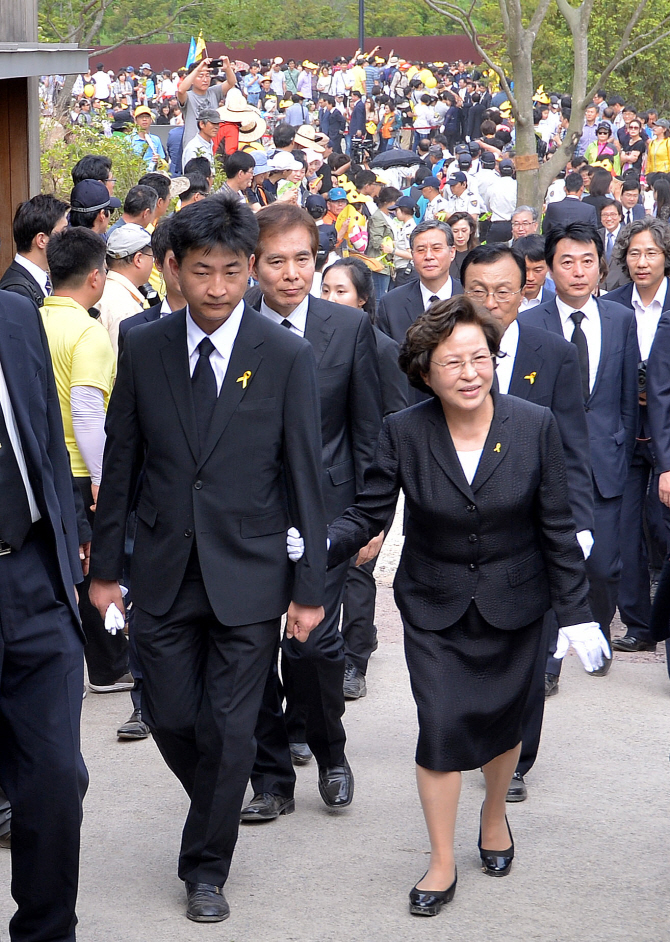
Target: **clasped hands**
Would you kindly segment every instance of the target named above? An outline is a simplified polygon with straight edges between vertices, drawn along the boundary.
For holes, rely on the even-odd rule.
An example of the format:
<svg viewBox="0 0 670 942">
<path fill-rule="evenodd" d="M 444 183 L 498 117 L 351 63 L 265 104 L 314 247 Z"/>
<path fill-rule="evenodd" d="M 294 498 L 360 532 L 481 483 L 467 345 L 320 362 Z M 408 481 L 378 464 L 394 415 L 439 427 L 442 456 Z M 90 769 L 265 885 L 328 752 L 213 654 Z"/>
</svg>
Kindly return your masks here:
<svg viewBox="0 0 670 942">
<path fill-rule="evenodd" d="M 304 541 L 299 531 L 296 528 L 292 527 L 287 530 L 287 553 L 291 562 L 298 562 L 304 554 Z M 383 530 L 379 535 L 375 537 L 365 546 L 360 550 L 356 562 L 357 567 L 363 565 L 376 557 L 381 550 L 385 536 Z M 327 545 L 330 549 L 330 540 L 328 540 Z"/>
</svg>

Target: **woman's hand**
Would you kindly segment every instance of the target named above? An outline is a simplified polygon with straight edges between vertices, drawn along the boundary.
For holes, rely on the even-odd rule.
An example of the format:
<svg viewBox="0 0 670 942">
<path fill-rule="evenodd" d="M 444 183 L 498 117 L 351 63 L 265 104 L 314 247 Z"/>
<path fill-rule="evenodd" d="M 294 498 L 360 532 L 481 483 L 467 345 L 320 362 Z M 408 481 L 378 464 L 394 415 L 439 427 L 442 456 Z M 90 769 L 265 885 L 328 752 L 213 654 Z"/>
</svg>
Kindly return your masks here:
<svg viewBox="0 0 670 942">
<path fill-rule="evenodd" d="M 376 557 L 381 550 L 385 537 L 384 530 L 379 535 L 375 537 L 365 546 L 360 550 L 356 562 L 356 567 L 363 565 Z"/>
</svg>

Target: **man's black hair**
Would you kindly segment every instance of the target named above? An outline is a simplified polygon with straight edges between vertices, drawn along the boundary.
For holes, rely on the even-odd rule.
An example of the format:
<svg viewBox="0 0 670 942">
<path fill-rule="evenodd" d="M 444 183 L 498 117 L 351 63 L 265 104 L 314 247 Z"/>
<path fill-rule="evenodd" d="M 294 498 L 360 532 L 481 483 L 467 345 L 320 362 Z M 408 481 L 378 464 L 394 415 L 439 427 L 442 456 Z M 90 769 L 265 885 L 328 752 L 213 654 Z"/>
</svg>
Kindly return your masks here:
<svg viewBox="0 0 670 942">
<path fill-rule="evenodd" d="M 358 99 L 362 99 L 362 95 L 360 91 L 359 91 L 355 89 L 351 91 L 351 97 L 356 96 L 357 96 Z"/>
<path fill-rule="evenodd" d="M 18 252 L 23 253 L 30 251 L 34 238 L 40 233 L 50 236 L 54 227 L 68 211 L 68 204 L 58 199 L 51 194 L 40 194 L 18 205 L 13 222 L 13 234 Z"/>
<path fill-rule="evenodd" d="M 375 184 L 377 181 L 376 175 L 373 171 L 364 169 L 355 174 L 354 183 L 358 191 L 368 185 Z"/>
<path fill-rule="evenodd" d="M 599 260 L 603 260 L 604 248 L 602 239 L 596 227 L 591 224 L 580 222 L 574 222 L 566 224 L 553 224 L 546 238 L 545 247 L 545 258 L 548 265 L 552 269 L 557 245 L 560 240 L 567 239 L 586 244 L 594 243 L 597 251 Z"/>
<path fill-rule="evenodd" d="M 190 183 L 190 188 L 181 195 L 182 203 L 187 202 L 197 194 L 207 196 L 210 191 L 210 186 L 207 177 L 201 173 L 195 172 L 186 175 Z"/>
<path fill-rule="evenodd" d="M 465 285 L 465 278 L 468 268 L 474 264 L 493 264 L 506 257 L 511 257 L 518 267 L 520 275 L 520 287 L 524 288 L 526 280 L 526 268 L 524 255 L 517 248 L 517 243 L 511 247 L 503 243 L 488 243 L 476 247 L 469 252 L 463 260 L 460 276 L 461 283 Z"/>
<path fill-rule="evenodd" d="M 157 193 L 159 199 L 165 200 L 169 198 L 171 181 L 168 177 L 161 173 L 154 172 L 150 172 L 141 177 L 138 181 L 138 185 L 152 187 Z"/>
<path fill-rule="evenodd" d="M 631 173 L 626 175 L 623 181 L 622 188 L 622 192 L 624 192 L 636 190 L 640 190 L 641 186 L 639 177 L 635 173 Z"/>
<path fill-rule="evenodd" d="M 142 185 L 137 185 L 130 188 L 127 193 L 124 201 L 123 212 L 132 217 L 136 217 L 147 210 L 154 212 L 158 199 L 158 195 L 156 191 L 153 187 Z"/>
<path fill-rule="evenodd" d="M 545 237 L 536 233 L 528 235 L 515 240 L 514 247 L 527 261 L 534 262 L 545 261 Z"/>
<path fill-rule="evenodd" d="M 248 153 L 244 151 L 236 151 L 231 154 L 227 155 L 224 160 L 224 168 L 227 178 L 232 179 L 240 172 L 245 172 L 255 167 L 255 163 L 253 157 Z"/>
<path fill-rule="evenodd" d="M 293 143 L 297 129 L 293 126 L 283 122 L 278 124 L 273 133 L 273 143 L 276 148 L 283 148 L 287 147 Z"/>
<path fill-rule="evenodd" d="M 301 98 L 303 97 L 296 93 L 291 94 L 291 99 L 293 103 L 301 103 L 303 99 Z"/>
<path fill-rule="evenodd" d="M 102 210 L 92 210 L 94 211 L 85 210 L 71 209 L 69 217 L 70 227 L 80 227 L 92 230 L 98 217 L 100 212 L 103 212 L 108 218 L 111 214 L 109 207 Z"/>
<path fill-rule="evenodd" d="M 170 242 L 178 264 L 181 264 L 187 253 L 193 250 L 202 250 L 206 255 L 214 248 L 222 248 L 248 259 L 254 253 L 259 233 L 259 227 L 254 213 L 248 206 L 237 199 L 220 194 L 216 194 L 205 199 L 189 205 L 173 216 L 170 223 Z"/>
<path fill-rule="evenodd" d="M 604 100 L 607 101 L 607 92 L 603 89 L 598 89 L 596 92 L 594 97 L 599 97 Z"/>
<path fill-rule="evenodd" d="M 55 290 L 65 286 L 80 287 L 88 274 L 95 269 L 104 270 L 106 251 L 106 243 L 102 236 L 81 226 L 66 228 L 52 237 L 47 246 L 47 260 L 52 284 Z"/>
<path fill-rule="evenodd" d="M 91 179 L 100 181 L 104 183 L 109 179 L 112 165 L 112 161 L 108 156 L 89 154 L 81 158 L 74 166 L 71 171 L 71 174 L 74 186 L 86 179 Z"/>
<path fill-rule="evenodd" d="M 170 217 L 162 219 L 153 232 L 151 238 L 151 246 L 155 261 L 162 267 L 163 267 L 167 251 L 171 248 L 171 236 L 170 232 L 171 224 L 171 220 L 175 217 Z"/>
<path fill-rule="evenodd" d="M 194 157 L 189 160 L 184 167 L 183 170 L 184 176 L 196 172 L 200 173 L 208 177 L 212 176 L 212 168 L 209 160 L 205 157 Z"/>
<path fill-rule="evenodd" d="M 573 171 L 565 176 L 565 193 L 577 193 L 584 185 L 584 183 L 581 174 Z"/>
<path fill-rule="evenodd" d="M 321 96 L 326 103 L 330 105 L 335 106 L 336 102 L 335 98 L 332 95 L 325 93 Z"/>
<path fill-rule="evenodd" d="M 616 95 L 608 98 L 608 105 L 612 106 L 616 104 L 623 106 L 624 104 L 624 100 L 620 95 Z"/>
</svg>

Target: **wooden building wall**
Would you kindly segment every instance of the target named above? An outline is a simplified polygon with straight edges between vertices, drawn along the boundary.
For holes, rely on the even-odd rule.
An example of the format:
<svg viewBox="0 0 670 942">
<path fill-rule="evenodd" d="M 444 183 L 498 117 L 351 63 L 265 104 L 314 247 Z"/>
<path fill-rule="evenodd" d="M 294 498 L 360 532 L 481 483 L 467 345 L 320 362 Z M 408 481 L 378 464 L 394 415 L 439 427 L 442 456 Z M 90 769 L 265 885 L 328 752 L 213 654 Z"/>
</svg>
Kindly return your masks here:
<svg viewBox="0 0 670 942">
<path fill-rule="evenodd" d="M 12 220 L 17 204 L 30 197 L 30 178 L 28 144 L 29 127 L 28 78 L 0 80 L 0 273 L 4 271 L 11 261 L 15 253 L 12 235 Z"/>
</svg>

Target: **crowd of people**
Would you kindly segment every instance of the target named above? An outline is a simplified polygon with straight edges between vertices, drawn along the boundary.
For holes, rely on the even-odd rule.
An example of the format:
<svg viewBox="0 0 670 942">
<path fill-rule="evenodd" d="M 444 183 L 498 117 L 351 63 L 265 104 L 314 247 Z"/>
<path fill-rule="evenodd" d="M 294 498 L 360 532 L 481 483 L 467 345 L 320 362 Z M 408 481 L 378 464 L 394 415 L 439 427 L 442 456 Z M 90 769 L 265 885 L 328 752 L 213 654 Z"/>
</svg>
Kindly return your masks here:
<svg viewBox="0 0 670 942">
<path fill-rule="evenodd" d="M 562 659 L 572 644 L 589 674 L 603 683 L 618 652 L 651 651 L 670 635 L 668 508 L 670 504 L 670 200 L 667 121 L 599 93 L 586 111 L 585 131 L 567 167 L 550 186 L 543 209 L 517 204 L 513 123 L 504 102 L 473 64 L 410 63 L 374 52 L 333 63 L 203 61 L 182 75 L 142 68 L 82 75 L 72 121 L 88 125 L 90 108 L 100 113 L 99 132 L 125 134 L 146 170 L 120 201 L 110 158 L 91 152 L 76 163 L 68 202 L 43 193 L 14 208 L 16 257 L 0 280 L 0 781 L 0 838 L 13 854 L 13 942 L 74 940 L 81 811 L 87 780 L 78 737 L 82 695 L 130 692 L 133 710 L 118 739 L 153 740 L 191 799 L 178 862 L 190 920 L 216 923 L 230 915 L 224 892 L 240 823 L 268 823 L 294 810 L 295 767 L 316 761 L 320 798 L 335 812 L 354 801 L 354 774 L 346 752 L 345 701 L 365 697 L 369 659 L 376 648 L 374 565 L 403 490 L 405 542 L 394 585 L 419 721 L 417 781 L 431 845 L 430 869 L 410 892 L 410 913 L 434 917 L 453 897 L 458 883 L 453 838 L 462 770 L 482 767 L 486 781 L 478 849 L 484 874 L 505 877 L 516 854 L 504 807 L 527 797 L 526 777 L 538 755 L 545 698 L 558 693 Z M 567 126 L 569 102 L 538 89 L 536 121 L 539 158 L 549 156 Z M 43 79 L 44 102 L 55 107 L 60 82 Z M 618 606 L 626 635 L 613 641 L 609 630 Z M 153 125 L 171 124 L 166 151 Z"/>
</svg>

